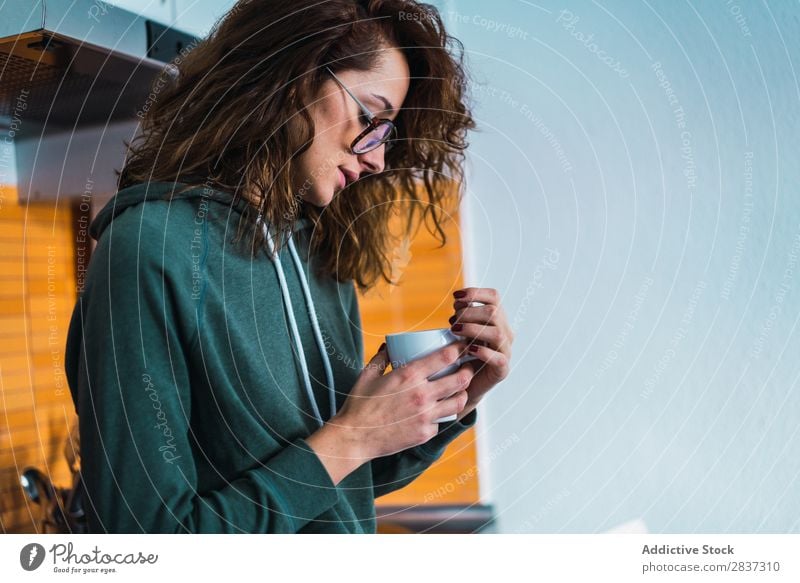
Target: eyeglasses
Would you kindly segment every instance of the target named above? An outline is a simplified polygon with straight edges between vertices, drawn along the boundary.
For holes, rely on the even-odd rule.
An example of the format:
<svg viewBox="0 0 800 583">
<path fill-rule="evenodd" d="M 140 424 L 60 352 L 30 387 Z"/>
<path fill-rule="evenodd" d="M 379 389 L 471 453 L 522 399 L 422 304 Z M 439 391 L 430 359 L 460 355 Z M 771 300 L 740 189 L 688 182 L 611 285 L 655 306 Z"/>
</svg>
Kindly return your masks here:
<svg viewBox="0 0 800 583">
<path fill-rule="evenodd" d="M 327 72 L 329 72 L 338 83 L 358 105 L 362 112 L 362 115 L 366 118 L 367 126 L 353 141 L 350 147 L 353 154 L 362 154 L 373 150 L 379 147 L 383 144 L 387 144 L 387 150 L 391 145 L 390 139 L 396 134 L 396 128 L 394 124 L 391 120 L 384 118 L 378 118 L 349 90 L 333 72 L 330 68 L 326 67 Z"/>
</svg>

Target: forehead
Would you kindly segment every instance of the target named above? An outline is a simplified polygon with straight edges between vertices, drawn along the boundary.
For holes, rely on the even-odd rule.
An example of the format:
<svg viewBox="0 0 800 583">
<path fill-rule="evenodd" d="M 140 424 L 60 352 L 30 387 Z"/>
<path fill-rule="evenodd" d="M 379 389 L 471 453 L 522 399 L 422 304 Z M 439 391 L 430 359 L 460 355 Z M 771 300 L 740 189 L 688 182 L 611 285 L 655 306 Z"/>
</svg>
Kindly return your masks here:
<svg viewBox="0 0 800 583">
<path fill-rule="evenodd" d="M 381 57 L 373 68 L 366 71 L 350 69 L 337 72 L 337 76 L 360 98 L 366 98 L 376 94 L 385 97 L 396 108 L 400 108 L 409 88 L 409 79 L 410 71 L 406 60 L 402 52 L 395 48 L 386 48 L 381 53 Z"/>
</svg>

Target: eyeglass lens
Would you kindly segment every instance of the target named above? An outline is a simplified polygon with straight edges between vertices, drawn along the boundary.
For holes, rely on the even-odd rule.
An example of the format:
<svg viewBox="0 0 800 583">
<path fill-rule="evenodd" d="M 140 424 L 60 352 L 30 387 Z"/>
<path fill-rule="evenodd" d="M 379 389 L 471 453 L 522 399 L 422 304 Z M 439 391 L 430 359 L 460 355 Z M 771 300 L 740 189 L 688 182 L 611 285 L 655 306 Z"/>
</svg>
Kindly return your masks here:
<svg viewBox="0 0 800 583">
<path fill-rule="evenodd" d="M 388 123 L 379 123 L 375 128 L 360 139 L 359 140 L 354 147 L 354 151 L 363 153 L 369 151 L 378 147 L 389 138 L 392 131 L 392 125 Z"/>
</svg>

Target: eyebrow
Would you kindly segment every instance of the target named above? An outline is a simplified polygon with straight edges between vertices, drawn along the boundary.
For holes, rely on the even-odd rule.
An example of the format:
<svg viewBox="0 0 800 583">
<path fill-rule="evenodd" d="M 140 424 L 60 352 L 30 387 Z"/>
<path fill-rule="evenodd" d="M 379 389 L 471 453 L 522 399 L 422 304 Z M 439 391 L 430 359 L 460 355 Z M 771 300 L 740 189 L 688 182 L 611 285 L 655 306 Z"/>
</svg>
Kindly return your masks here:
<svg viewBox="0 0 800 583">
<path fill-rule="evenodd" d="M 391 103 L 383 96 L 378 94 L 372 93 L 371 96 L 380 101 L 384 106 L 386 111 L 393 113 L 397 111 Z"/>
</svg>

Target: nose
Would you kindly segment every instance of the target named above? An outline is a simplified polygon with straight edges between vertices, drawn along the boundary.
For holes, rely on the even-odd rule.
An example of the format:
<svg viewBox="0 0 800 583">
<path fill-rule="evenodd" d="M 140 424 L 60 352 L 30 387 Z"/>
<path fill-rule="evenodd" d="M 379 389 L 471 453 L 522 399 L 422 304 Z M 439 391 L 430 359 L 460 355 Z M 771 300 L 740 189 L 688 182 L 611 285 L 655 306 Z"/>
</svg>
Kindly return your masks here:
<svg viewBox="0 0 800 583">
<path fill-rule="evenodd" d="M 383 172 L 385 165 L 385 161 L 384 157 L 385 153 L 385 144 L 381 144 L 378 148 L 362 154 L 357 155 L 360 165 L 365 172 L 372 174 Z"/>
</svg>

